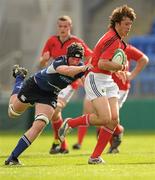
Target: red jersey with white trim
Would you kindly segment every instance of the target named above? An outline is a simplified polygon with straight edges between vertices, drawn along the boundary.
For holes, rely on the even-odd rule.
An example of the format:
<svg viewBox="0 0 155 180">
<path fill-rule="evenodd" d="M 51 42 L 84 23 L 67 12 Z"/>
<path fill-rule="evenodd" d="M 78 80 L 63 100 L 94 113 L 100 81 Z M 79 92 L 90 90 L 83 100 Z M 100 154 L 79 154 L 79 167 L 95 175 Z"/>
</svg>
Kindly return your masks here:
<svg viewBox="0 0 155 180">
<path fill-rule="evenodd" d="M 42 56 L 45 52 L 49 51 L 50 53 L 50 57 L 54 59 L 57 57 L 64 55 L 68 54 L 67 53 L 67 50 L 68 46 L 72 44 L 74 42 L 81 43 L 84 49 L 84 56 L 86 57 L 90 57 L 92 55 L 92 51 L 84 42 L 84 41 L 79 38 L 78 38 L 75 36 L 71 35 L 69 39 L 62 43 L 59 38 L 59 36 L 53 35 L 55 36 L 51 36 L 47 41 L 43 49 L 42 54 Z"/>
<path fill-rule="evenodd" d="M 112 73 L 111 72 L 106 70 L 102 70 L 99 68 L 98 67 L 98 63 L 99 59 L 103 59 L 105 61 L 109 61 L 113 57 L 115 50 L 119 48 L 124 49 L 125 49 L 126 45 L 125 44 L 121 39 L 117 32 L 112 28 L 110 28 L 108 32 L 103 35 L 97 43 L 94 49 L 93 54 L 92 60 L 92 64 L 94 67 L 91 71 L 95 72 L 96 73 L 100 73 L 107 74 L 111 75 Z"/>
<path fill-rule="evenodd" d="M 128 44 L 125 50 L 124 50 L 126 55 L 127 55 L 128 64 L 130 65 L 130 61 L 132 60 L 137 61 L 141 59 L 143 57 L 144 53 L 131 45 Z M 119 79 L 113 72 L 112 77 L 117 84 L 120 90 L 125 90 L 125 91 L 129 89 L 130 87 L 130 81 L 127 81 L 124 85 L 121 79 Z M 128 65 L 128 69 L 129 71 L 129 67 Z"/>
</svg>

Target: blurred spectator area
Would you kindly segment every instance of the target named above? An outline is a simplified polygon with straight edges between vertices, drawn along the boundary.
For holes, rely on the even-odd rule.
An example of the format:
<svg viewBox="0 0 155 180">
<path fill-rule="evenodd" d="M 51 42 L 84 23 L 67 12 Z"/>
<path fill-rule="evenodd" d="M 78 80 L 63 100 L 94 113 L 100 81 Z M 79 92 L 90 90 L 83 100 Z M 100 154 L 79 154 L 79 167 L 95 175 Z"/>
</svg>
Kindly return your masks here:
<svg viewBox="0 0 155 180">
<path fill-rule="evenodd" d="M 86 0 L 11 0 L 0 0 L 0 97 L 8 97 L 12 88 L 13 80 L 11 76 L 11 68 L 13 64 L 17 63 L 29 69 L 29 75 L 35 72 L 37 68 L 41 50 L 48 37 L 56 32 L 56 27 L 55 27 L 57 18 L 61 15 L 69 15 L 73 20 L 73 33 L 84 40 L 92 49 L 98 40 L 107 30 L 110 15 L 113 9 L 124 4 L 124 0 L 92 0 L 94 1 Z M 126 0 L 125 3 L 134 8 L 136 12 L 137 16 L 136 22 L 133 24 L 133 28 L 127 40 L 146 53 L 150 58 L 150 63 L 144 71 L 132 84 L 131 95 L 142 96 L 145 94 L 153 95 L 155 92 L 155 87 L 149 85 L 149 81 L 155 84 L 153 78 L 154 64 L 154 49 L 155 45 L 153 45 L 154 41 L 154 29 L 151 28 L 155 26 L 154 20 L 155 18 L 155 13 L 154 9 L 155 5 L 155 0 L 144 1 L 146 0 L 135 0 L 137 1 Z M 83 91 L 80 91 L 77 97 L 80 95 L 83 96 Z M 150 76 L 152 79 L 146 80 Z M 147 76 L 144 74 L 146 70 Z"/>
<path fill-rule="evenodd" d="M 12 88 L 13 80 L 11 71 L 12 65 L 17 63 L 29 69 L 29 75 L 36 71 L 39 60 L 40 54 L 45 42 L 49 36 L 56 33 L 56 22 L 57 18 L 61 15 L 70 15 L 75 23 L 74 33 L 79 35 L 82 34 L 81 29 L 80 15 L 78 16 L 79 11 L 80 7 L 78 1 L 66 0 L 13 0 L 14 1 L 6 0 L 0 0 L 0 97 L 2 98 L 6 96 L 7 97 L 10 92 Z M 74 3 L 76 9 L 72 8 Z"/>
<path fill-rule="evenodd" d="M 139 36 L 132 37 L 129 41 L 129 43 L 133 45 L 139 49 L 146 54 L 149 58 L 149 63 L 146 67 L 136 79 L 132 81 L 130 95 L 142 94 L 147 96 L 155 94 L 155 21 L 154 21 L 151 28 L 150 34 Z M 135 67 L 133 63 L 131 67 Z"/>
<path fill-rule="evenodd" d="M 126 4 L 134 8 L 136 15 L 136 19 L 126 41 L 129 42 L 144 52 L 150 58 L 150 62 L 146 67 L 136 78 L 136 79 L 131 82 L 131 88 L 129 96 L 131 99 L 132 97 L 141 98 L 154 97 L 155 93 L 155 10 L 154 12 L 155 0 L 148 0 L 146 4 L 146 0 L 138 0 L 134 1 L 126 0 L 124 4 L 124 0 L 116 0 L 118 1 L 113 0 L 109 1 L 105 0 L 98 0 L 96 4 L 92 3 L 88 6 L 88 11 L 85 11 L 84 19 L 86 19 L 88 23 L 84 23 L 85 31 L 86 32 L 85 36 L 88 41 L 88 43 L 94 46 L 97 41 L 103 34 L 107 29 L 109 22 L 108 18 L 111 14 L 112 10 L 116 7 L 121 5 Z M 85 0 L 85 7 L 89 0 Z M 134 62 L 131 67 L 132 69 L 134 66 Z M 144 11 L 145 8 L 145 13 Z"/>
</svg>

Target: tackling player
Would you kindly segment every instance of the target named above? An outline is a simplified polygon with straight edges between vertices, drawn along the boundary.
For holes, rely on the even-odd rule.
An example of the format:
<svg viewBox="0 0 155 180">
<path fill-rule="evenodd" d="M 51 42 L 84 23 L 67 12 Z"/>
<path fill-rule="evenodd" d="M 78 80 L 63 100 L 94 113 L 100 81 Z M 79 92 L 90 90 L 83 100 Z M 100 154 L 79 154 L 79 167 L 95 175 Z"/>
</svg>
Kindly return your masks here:
<svg viewBox="0 0 155 180">
<path fill-rule="evenodd" d="M 40 68 L 45 67 L 52 61 L 59 56 L 66 55 L 67 51 L 67 48 L 71 43 L 76 42 L 81 43 L 84 49 L 84 53 L 85 61 L 89 61 L 91 57 L 92 53 L 92 52 L 88 47 L 82 40 L 75 36 L 71 34 L 72 25 L 72 21 L 70 17 L 68 16 L 62 16 L 58 18 L 57 23 L 57 35 L 54 35 L 49 38 L 45 44 L 45 45 L 42 52 L 42 56 L 40 59 Z M 58 130 L 61 125 L 63 121 L 61 113 L 62 109 L 64 108 L 71 98 L 76 90 L 79 86 L 81 82 L 77 80 L 66 88 L 61 91 L 58 96 L 58 102 L 57 107 L 54 114 L 52 118 L 51 125 L 53 127 L 54 135 L 54 142 L 53 142 L 49 152 L 50 154 L 63 153 L 68 153 L 69 151 L 68 149 L 66 140 L 60 145 L 59 146 L 58 135 Z"/>
<path fill-rule="evenodd" d="M 20 67 L 16 65 L 13 70 L 13 75 L 16 79 L 11 97 L 10 98 L 9 106 L 8 111 L 9 117 L 17 117 L 21 115 L 30 105 L 35 105 L 35 119 L 32 125 L 28 131 L 21 137 L 16 146 L 8 158 L 5 162 L 5 165 L 20 165 L 18 158 L 32 143 L 41 133 L 45 127 L 49 122 L 51 120 L 56 108 L 57 104 L 57 97 L 60 91 L 68 85 L 79 78 L 82 78 L 84 74 L 92 65 L 83 65 L 82 59 L 84 52 L 83 48 L 80 44 L 74 43 L 68 47 L 67 56 L 63 56 L 59 57 L 52 62 L 48 67 L 36 73 L 25 81 L 24 80 L 27 73 L 25 69 Z"/>
</svg>

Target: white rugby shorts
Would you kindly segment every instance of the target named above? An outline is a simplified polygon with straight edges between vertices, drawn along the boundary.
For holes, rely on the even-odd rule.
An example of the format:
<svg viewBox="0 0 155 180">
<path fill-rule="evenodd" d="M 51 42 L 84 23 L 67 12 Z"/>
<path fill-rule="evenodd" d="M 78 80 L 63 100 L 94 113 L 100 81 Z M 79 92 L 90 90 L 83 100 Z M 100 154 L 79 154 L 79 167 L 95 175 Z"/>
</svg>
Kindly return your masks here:
<svg viewBox="0 0 155 180">
<path fill-rule="evenodd" d="M 119 93 L 119 100 L 118 98 L 119 108 L 121 108 L 122 107 L 128 96 L 129 90 L 120 90 Z"/>
<path fill-rule="evenodd" d="M 62 89 L 58 95 L 58 98 L 64 99 L 67 103 L 69 102 L 75 91 L 72 87 L 71 85 L 68 85 L 66 88 Z"/>
<path fill-rule="evenodd" d="M 84 88 L 85 86 L 86 95 L 86 99 L 91 100 L 95 99 L 99 97 L 104 96 L 109 97 L 107 98 L 115 97 L 119 98 L 119 89 L 117 85 L 113 80 L 111 75 L 107 75 L 102 73 L 97 73 L 89 72 L 85 79 Z"/>
</svg>

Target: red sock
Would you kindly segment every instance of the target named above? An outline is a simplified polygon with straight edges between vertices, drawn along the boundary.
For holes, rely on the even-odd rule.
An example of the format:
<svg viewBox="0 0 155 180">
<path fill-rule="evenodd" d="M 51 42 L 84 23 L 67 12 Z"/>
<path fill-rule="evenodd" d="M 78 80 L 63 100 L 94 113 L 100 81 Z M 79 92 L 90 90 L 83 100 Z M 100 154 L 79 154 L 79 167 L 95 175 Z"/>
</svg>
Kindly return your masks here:
<svg viewBox="0 0 155 180">
<path fill-rule="evenodd" d="M 54 138 L 57 139 L 58 139 L 58 131 L 60 127 L 63 122 L 63 120 L 61 118 L 56 121 L 53 121 L 52 123 L 54 134 Z"/>
<path fill-rule="evenodd" d="M 68 144 L 66 138 L 61 144 L 61 149 L 68 149 Z"/>
<path fill-rule="evenodd" d="M 96 132 L 97 138 L 98 140 L 98 136 L 100 131 L 100 127 L 96 127 Z"/>
<path fill-rule="evenodd" d="M 110 145 L 111 146 L 112 146 L 113 136 L 113 134 L 109 141 Z"/>
<path fill-rule="evenodd" d="M 91 158 L 96 158 L 100 156 L 105 148 L 107 144 L 111 138 L 113 133 L 114 132 L 106 127 L 102 127 L 100 130 L 97 143 L 93 153 L 92 152 Z"/>
<path fill-rule="evenodd" d="M 63 122 L 64 121 L 60 118 L 59 120 L 55 121 L 52 122 L 54 133 L 54 137 L 57 141 L 58 137 L 58 131 L 60 127 Z M 67 149 L 68 148 L 68 144 L 66 138 L 61 144 L 61 149 Z"/>
<path fill-rule="evenodd" d="M 83 141 L 84 137 L 85 136 L 87 131 L 87 127 L 85 126 L 79 126 L 78 129 L 78 144 L 80 144 L 81 145 Z"/>
<path fill-rule="evenodd" d="M 118 135 L 124 132 L 124 127 L 122 125 L 118 124 L 114 132 L 114 135 Z"/>
<path fill-rule="evenodd" d="M 74 128 L 80 126 L 80 125 L 87 126 L 89 125 L 89 116 L 87 113 L 86 115 L 80 116 L 76 118 L 69 119 L 68 121 L 68 125 L 72 128 Z"/>
</svg>

